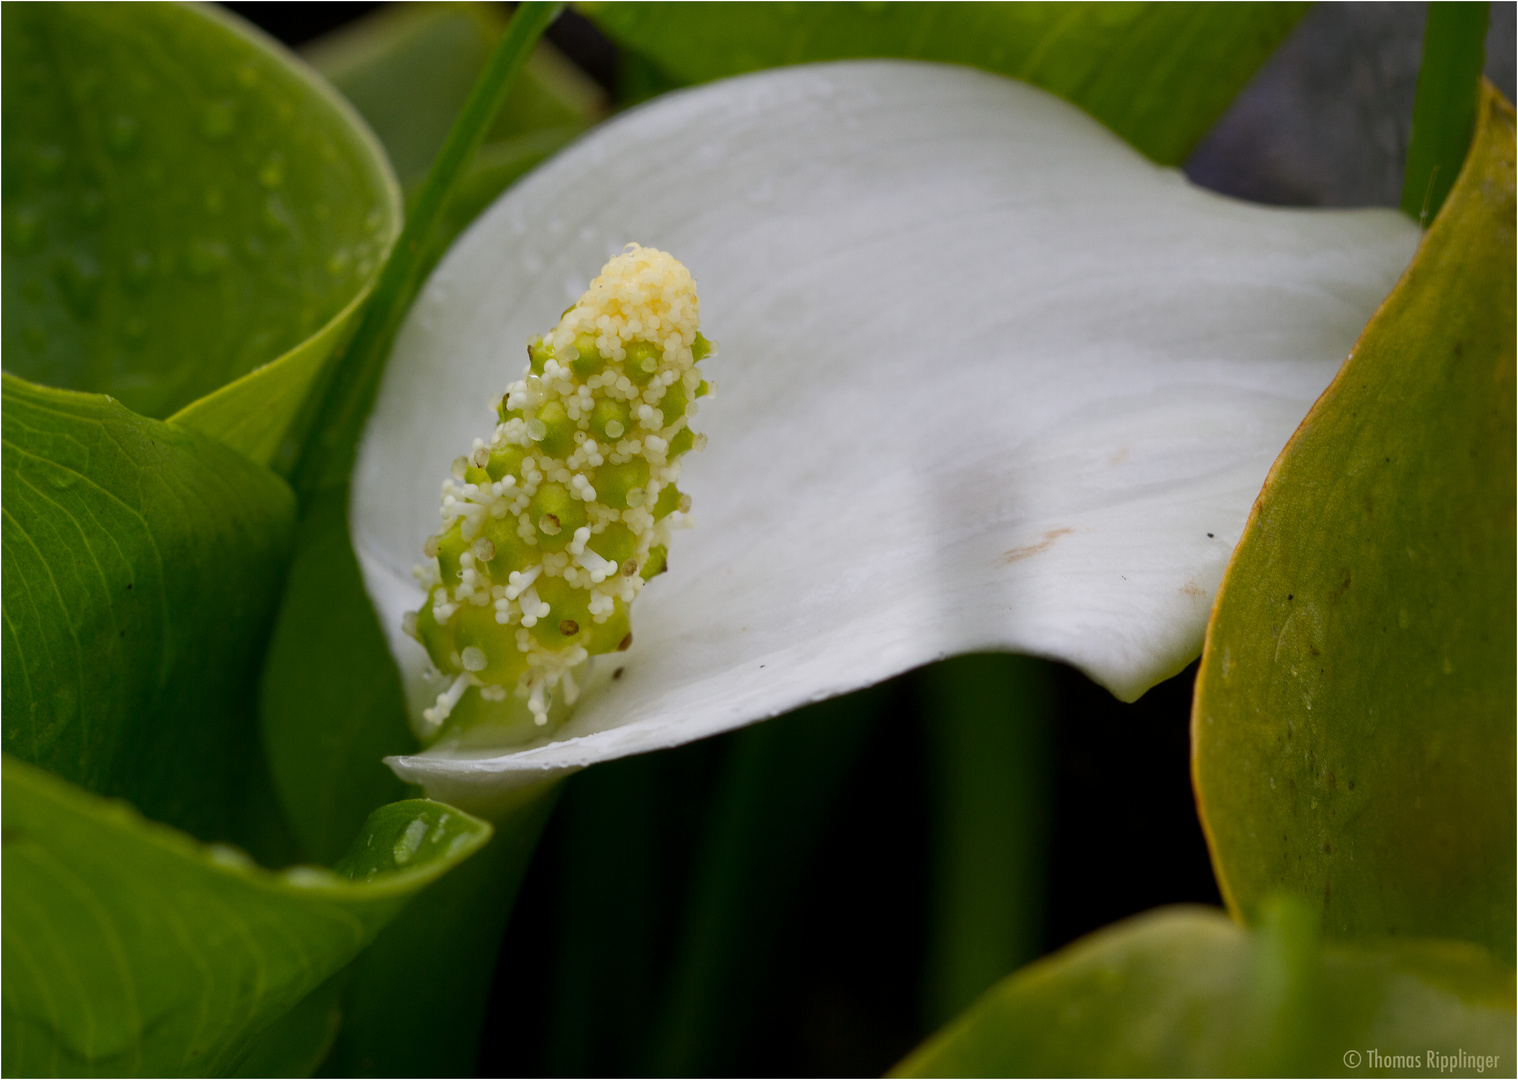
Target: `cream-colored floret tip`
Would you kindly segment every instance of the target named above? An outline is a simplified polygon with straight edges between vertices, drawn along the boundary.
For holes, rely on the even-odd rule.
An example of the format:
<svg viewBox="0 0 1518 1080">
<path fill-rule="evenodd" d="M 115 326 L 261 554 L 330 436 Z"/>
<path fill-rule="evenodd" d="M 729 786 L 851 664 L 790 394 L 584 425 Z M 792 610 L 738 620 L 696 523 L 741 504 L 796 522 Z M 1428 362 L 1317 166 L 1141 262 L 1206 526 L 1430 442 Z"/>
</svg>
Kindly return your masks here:
<svg viewBox="0 0 1518 1080">
<path fill-rule="evenodd" d="M 576 692 L 572 670 L 592 655 L 630 646 L 628 607 L 646 582 L 665 568 L 670 527 L 685 524 L 691 501 L 677 489 L 681 455 L 706 441 L 688 428 L 699 398 L 710 390 L 694 365 L 716 349 L 699 333 L 699 303 L 691 275 L 681 263 L 662 251 L 630 245 L 610 262 L 553 330 L 528 342 L 528 371 L 498 400 L 495 431 L 454 462 L 452 477 L 443 483 L 440 533 L 428 539 L 425 553 L 433 562 L 417 571 L 429 591 L 428 603 L 407 618 L 407 629 L 421 641 L 447 685 L 424 715 L 427 736 L 467 702 L 503 702 L 509 692 L 525 699 L 537 725 L 545 725 L 553 693 L 559 689 L 571 705 Z"/>
</svg>

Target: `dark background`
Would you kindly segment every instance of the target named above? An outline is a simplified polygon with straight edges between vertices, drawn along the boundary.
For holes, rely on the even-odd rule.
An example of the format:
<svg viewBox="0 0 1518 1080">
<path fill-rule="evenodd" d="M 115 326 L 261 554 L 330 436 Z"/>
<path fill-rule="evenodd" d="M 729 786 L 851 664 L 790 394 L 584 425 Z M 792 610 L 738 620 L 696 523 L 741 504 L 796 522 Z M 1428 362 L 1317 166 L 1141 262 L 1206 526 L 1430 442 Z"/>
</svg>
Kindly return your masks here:
<svg viewBox="0 0 1518 1080">
<path fill-rule="evenodd" d="M 810 834 L 811 852 L 797 879 L 751 897 L 762 946 L 726 988 L 721 1043 L 703 1061 L 703 1071 L 721 1075 L 880 1075 L 929 1032 L 921 1004 L 931 857 L 923 676 L 908 672 L 873 697 L 860 748 Z M 481 1075 L 634 1074 L 651 1068 L 647 1033 L 655 1026 L 681 928 L 688 924 L 692 870 L 722 774 L 742 732 L 661 753 L 605 765 L 570 779 L 532 864 L 503 943 L 480 1049 Z M 1195 666 L 1125 706 L 1070 668 L 1050 663 L 1044 672 L 1052 689 L 1050 843 L 1043 938 L 1045 952 L 1119 919 L 1168 902 L 1219 903 L 1190 788 L 1187 725 Z M 1195 182 L 1241 197 L 1286 205 L 1397 205 L 1420 55 L 1424 5 L 1346 3 L 1314 8 L 1195 152 L 1185 168 Z M 251 4 L 227 6 L 296 48 L 368 12 L 375 4 Z M 616 98 L 622 67 L 620 52 L 583 17 L 567 11 L 547 35 Z M 1493 4 L 1487 73 L 1511 99 L 1514 92 L 1514 4 Z M 601 826 L 614 818 L 620 829 L 610 837 Z"/>
</svg>

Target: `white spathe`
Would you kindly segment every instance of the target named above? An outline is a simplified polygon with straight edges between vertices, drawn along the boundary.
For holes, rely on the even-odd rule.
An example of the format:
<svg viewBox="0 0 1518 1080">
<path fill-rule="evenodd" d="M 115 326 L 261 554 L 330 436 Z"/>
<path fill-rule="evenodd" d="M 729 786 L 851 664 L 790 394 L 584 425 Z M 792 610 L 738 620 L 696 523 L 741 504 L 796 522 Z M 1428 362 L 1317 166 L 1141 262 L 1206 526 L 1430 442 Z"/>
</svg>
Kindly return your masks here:
<svg viewBox="0 0 1518 1080">
<path fill-rule="evenodd" d="M 494 400 L 523 369 L 526 338 L 551 326 L 608 258 L 630 240 L 673 252 L 697 277 L 706 333 L 723 347 L 702 369 L 719 386 L 692 425 L 710 436 L 709 450 L 688 456 L 681 488 L 693 497 L 695 529 L 674 534 L 669 567 L 633 606 L 633 649 L 601 659 L 571 720 L 538 745 L 506 751 L 441 746 L 390 762 L 398 774 L 450 802 L 481 807 L 552 773 L 705 737 L 858 688 L 953 653 L 1002 649 L 1067 660 L 1128 701 L 1198 655 L 1213 593 L 1269 466 L 1411 257 L 1419 231 L 1397 212 L 1276 210 L 1220 197 L 1152 164 L 1072 105 L 1025 85 L 964 68 L 900 62 L 852 62 L 776 70 L 666 96 L 602 126 L 509 191 L 464 235 L 432 277 L 399 336 L 360 452 L 352 498 L 353 537 L 367 584 L 418 712 L 439 689 L 422 681 L 425 653 L 400 628 L 424 597 L 410 573 L 437 522 L 438 489 L 454 458 L 492 430 Z"/>
</svg>

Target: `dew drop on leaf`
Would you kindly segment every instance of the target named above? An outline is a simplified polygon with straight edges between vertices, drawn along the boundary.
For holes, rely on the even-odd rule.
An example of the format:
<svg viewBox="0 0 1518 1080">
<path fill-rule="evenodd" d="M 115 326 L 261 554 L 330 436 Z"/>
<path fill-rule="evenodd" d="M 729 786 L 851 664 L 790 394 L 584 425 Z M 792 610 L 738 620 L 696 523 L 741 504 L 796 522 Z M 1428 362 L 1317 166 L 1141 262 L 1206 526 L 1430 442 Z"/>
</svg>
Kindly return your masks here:
<svg viewBox="0 0 1518 1080">
<path fill-rule="evenodd" d="M 393 850 L 394 860 L 397 866 L 404 866 L 413 858 L 427 834 L 429 827 L 427 819 L 423 817 L 411 821 L 395 844 Z"/>
</svg>

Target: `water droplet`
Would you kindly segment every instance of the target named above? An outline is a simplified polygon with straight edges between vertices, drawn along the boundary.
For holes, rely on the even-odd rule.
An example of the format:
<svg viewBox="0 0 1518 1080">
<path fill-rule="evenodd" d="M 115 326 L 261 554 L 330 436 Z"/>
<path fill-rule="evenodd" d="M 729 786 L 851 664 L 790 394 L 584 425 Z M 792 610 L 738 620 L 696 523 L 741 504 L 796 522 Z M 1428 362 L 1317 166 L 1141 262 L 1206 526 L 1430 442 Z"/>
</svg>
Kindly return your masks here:
<svg viewBox="0 0 1518 1080">
<path fill-rule="evenodd" d="M 301 887 L 321 887 L 338 883 L 344 880 L 331 871 L 322 867 L 296 865 L 283 870 L 281 875 L 288 884 Z"/>
<path fill-rule="evenodd" d="M 286 168 L 283 156 L 276 151 L 261 168 L 258 175 L 260 183 L 268 189 L 276 189 L 282 186 L 285 180 Z"/>
<path fill-rule="evenodd" d="M 334 276 L 340 276 L 349 269 L 352 263 L 351 254 L 347 248 L 338 248 L 328 259 L 327 266 L 328 272 Z"/>
<path fill-rule="evenodd" d="M 368 231 L 373 232 L 378 232 L 381 228 L 383 224 L 383 216 L 378 207 L 372 207 L 368 212 L 365 219 L 365 226 Z"/>
<path fill-rule="evenodd" d="M 59 491 L 68 490 L 77 484 L 79 478 L 77 473 L 70 472 L 54 472 L 49 479 L 50 486 Z"/>
<path fill-rule="evenodd" d="M 33 163 L 38 174 L 45 179 L 56 179 L 64 166 L 65 157 L 62 148 L 55 145 L 46 145 L 35 148 L 33 155 Z"/>
<path fill-rule="evenodd" d="M 82 253 L 58 256 L 52 264 L 52 276 L 59 289 L 66 306 L 76 318 L 83 320 L 92 318 L 96 310 L 102 277 L 99 265 L 90 255 Z"/>
<path fill-rule="evenodd" d="M 397 866 L 404 866 L 414 857 L 427 834 L 429 827 L 427 818 L 417 818 L 408 825 L 393 847 L 393 857 Z"/>
<path fill-rule="evenodd" d="M 229 100 L 223 100 L 206 104 L 201 111 L 200 126 L 201 135 L 212 141 L 221 141 L 232 135 L 236 131 L 237 120 L 235 103 Z"/>
<path fill-rule="evenodd" d="M 139 144 L 139 123 L 136 118 L 128 115 L 119 115 L 110 122 L 107 130 L 106 143 L 109 150 L 121 157 L 134 152 Z"/>
<path fill-rule="evenodd" d="M 192 242 L 187 253 L 186 268 L 191 277 L 204 280 L 222 271 L 230 260 L 230 252 L 224 244 L 214 241 L 201 239 Z"/>
</svg>

